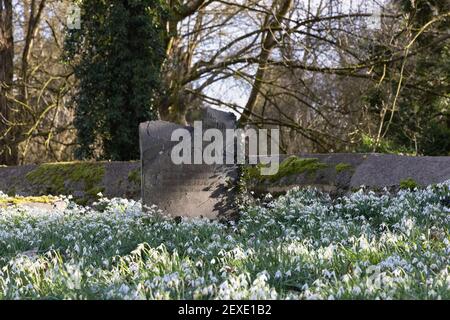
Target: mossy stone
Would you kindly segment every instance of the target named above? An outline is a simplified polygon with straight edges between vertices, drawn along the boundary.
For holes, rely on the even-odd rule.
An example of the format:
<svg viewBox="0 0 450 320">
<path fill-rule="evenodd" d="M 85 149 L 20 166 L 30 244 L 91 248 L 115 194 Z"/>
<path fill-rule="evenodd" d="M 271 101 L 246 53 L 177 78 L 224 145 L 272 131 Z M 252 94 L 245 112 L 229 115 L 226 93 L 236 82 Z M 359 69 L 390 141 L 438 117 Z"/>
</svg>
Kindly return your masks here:
<svg viewBox="0 0 450 320">
<path fill-rule="evenodd" d="M 263 165 L 261 164 L 254 166 L 246 167 L 244 173 L 244 179 L 247 180 L 269 181 L 272 182 L 278 181 L 283 178 L 294 175 L 306 173 L 310 175 L 315 173 L 319 170 L 328 168 L 328 165 L 319 161 L 319 159 L 315 158 L 300 158 L 296 156 L 290 156 L 281 163 L 279 167 L 277 174 L 269 176 L 264 176 L 260 174 L 260 170 Z"/>
<path fill-rule="evenodd" d="M 401 181 L 400 182 L 400 189 L 412 190 L 419 187 L 419 185 L 415 180 L 411 178 L 408 178 Z"/>
<path fill-rule="evenodd" d="M 137 169 L 131 170 L 128 175 L 128 181 L 131 183 L 135 183 L 133 184 L 140 185 L 141 183 L 141 171 L 138 167 Z"/>
<path fill-rule="evenodd" d="M 84 187 L 85 200 L 89 200 L 94 199 L 99 192 L 103 192 L 104 188 L 100 186 L 105 173 L 105 169 L 103 164 L 98 162 L 64 162 L 60 163 L 51 163 L 39 165 L 38 167 L 26 175 L 27 180 L 34 185 L 39 185 L 45 193 L 58 195 L 63 194 L 73 194 L 73 183 L 82 183 Z"/>
<path fill-rule="evenodd" d="M 340 162 L 342 163 L 338 163 L 335 167 L 336 172 L 339 173 L 349 170 L 352 170 L 353 168 L 354 167 L 350 164 L 348 163 L 344 163 Z"/>
</svg>

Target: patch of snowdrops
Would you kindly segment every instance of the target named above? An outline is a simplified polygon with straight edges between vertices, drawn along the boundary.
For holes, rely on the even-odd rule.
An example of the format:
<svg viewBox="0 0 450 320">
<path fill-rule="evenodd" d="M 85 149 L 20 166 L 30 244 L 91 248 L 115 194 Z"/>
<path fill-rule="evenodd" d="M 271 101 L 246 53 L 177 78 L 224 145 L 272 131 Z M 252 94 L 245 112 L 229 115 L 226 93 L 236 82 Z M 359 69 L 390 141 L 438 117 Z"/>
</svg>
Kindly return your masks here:
<svg viewBox="0 0 450 320">
<path fill-rule="evenodd" d="M 248 205 L 241 206 L 242 215 L 238 222 L 228 224 L 200 219 L 178 221 L 163 216 L 155 207 L 143 213 L 139 202 L 122 199 L 103 199 L 91 207 L 78 206 L 67 199 L 68 207 L 62 211 L 51 212 L 19 207 L 0 208 L 0 299 L 279 299 L 450 299 L 450 203 L 449 182 L 421 190 L 401 191 L 397 194 L 364 192 L 360 191 L 333 201 L 328 195 L 312 189 L 304 190 L 296 189 L 264 206 Z"/>
</svg>

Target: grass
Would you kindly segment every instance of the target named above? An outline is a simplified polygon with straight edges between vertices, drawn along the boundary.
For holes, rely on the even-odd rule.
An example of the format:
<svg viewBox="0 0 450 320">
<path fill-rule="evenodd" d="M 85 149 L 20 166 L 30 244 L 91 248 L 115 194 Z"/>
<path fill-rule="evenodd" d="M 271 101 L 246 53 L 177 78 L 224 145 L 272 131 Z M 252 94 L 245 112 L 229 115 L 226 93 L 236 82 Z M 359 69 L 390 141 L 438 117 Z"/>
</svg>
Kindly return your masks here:
<svg viewBox="0 0 450 320">
<path fill-rule="evenodd" d="M 139 202 L 122 199 L 103 199 L 91 207 L 80 206 L 66 199 L 69 207 L 63 211 L 46 212 L 18 207 L 0 208 L 0 299 L 294 299 L 450 299 L 450 211 L 448 200 L 450 196 L 448 183 L 419 190 L 402 190 L 397 194 L 381 194 L 357 192 L 333 201 L 327 194 L 312 190 L 294 189 L 263 207 L 249 203 L 241 206 L 242 215 L 238 222 L 223 223 L 201 219 L 187 220 L 175 220 L 165 216 L 155 208 L 143 213 Z"/>
</svg>

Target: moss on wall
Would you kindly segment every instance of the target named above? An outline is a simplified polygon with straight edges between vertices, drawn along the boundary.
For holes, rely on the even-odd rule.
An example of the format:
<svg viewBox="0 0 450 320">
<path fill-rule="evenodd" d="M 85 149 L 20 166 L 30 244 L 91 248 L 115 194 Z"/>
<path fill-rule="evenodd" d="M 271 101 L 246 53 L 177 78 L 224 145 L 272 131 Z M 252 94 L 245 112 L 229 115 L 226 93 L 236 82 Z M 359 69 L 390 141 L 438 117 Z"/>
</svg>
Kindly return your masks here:
<svg viewBox="0 0 450 320">
<path fill-rule="evenodd" d="M 38 185 L 42 188 L 42 193 L 59 195 L 62 194 L 72 194 L 74 190 L 73 189 L 75 184 L 81 183 L 84 188 L 84 196 L 82 200 L 89 200 L 95 197 L 99 192 L 103 192 L 105 188 L 100 185 L 105 173 L 105 169 L 103 163 L 89 162 L 66 162 L 62 163 L 55 163 L 43 164 L 27 174 L 26 177 L 29 182 L 33 184 Z"/>
<path fill-rule="evenodd" d="M 412 190 L 419 187 L 419 185 L 414 179 L 410 178 L 406 179 L 405 179 L 401 181 L 400 182 L 400 189 L 405 189 Z"/>
<path fill-rule="evenodd" d="M 274 182 L 279 180 L 284 177 L 305 173 L 310 174 L 315 174 L 318 170 L 327 168 L 328 165 L 319 161 L 319 159 L 315 158 L 300 158 L 296 156 L 291 156 L 286 159 L 280 164 L 278 173 L 274 175 L 269 176 L 265 176 L 261 175 L 260 170 L 263 165 L 249 166 L 245 168 L 243 176 L 245 180 L 250 181 L 254 180 L 261 181 L 269 181 Z"/>
<path fill-rule="evenodd" d="M 137 169 L 131 170 L 128 175 L 128 181 L 131 183 L 135 183 L 133 184 L 140 185 L 141 183 L 141 171 L 138 167 Z"/>
<path fill-rule="evenodd" d="M 10 196 L 15 196 L 17 192 L 16 193 L 16 188 L 15 186 L 11 186 L 6 192 L 7 195 Z"/>
<path fill-rule="evenodd" d="M 342 163 L 337 164 L 335 167 L 336 172 L 339 173 L 349 170 L 352 170 L 353 168 L 354 167 L 350 164 L 348 163 L 344 163 L 340 162 Z"/>
</svg>

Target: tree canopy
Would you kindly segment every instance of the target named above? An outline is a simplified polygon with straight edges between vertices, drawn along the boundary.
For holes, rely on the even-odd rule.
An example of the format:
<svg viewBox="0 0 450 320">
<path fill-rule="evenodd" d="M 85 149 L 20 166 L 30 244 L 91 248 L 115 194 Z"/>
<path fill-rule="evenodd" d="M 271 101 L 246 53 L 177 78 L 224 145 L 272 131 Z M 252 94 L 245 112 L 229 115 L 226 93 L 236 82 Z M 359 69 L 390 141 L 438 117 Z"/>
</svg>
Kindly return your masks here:
<svg viewBox="0 0 450 320">
<path fill-rule="evenodd" d="M 232 111 L 239 117 L 239 125 L 280 129 L 281 149 L 285 153 L 314 152 L 384 152 L 417 155 L 450 155 L 450 32 L 450 0 L 263 0 L 0 0 L 0 164 L 11 164 L 88 159 L 126 160 L 138 158 L 138 124 L 145 120 L 160 119 L 186 124 L 194 119 L 199 107 L 207 105 Z M 79 5 L 81 12 L 81 29 L 69 29 L 66 20 L 71 5 Z"/>
</svg>

